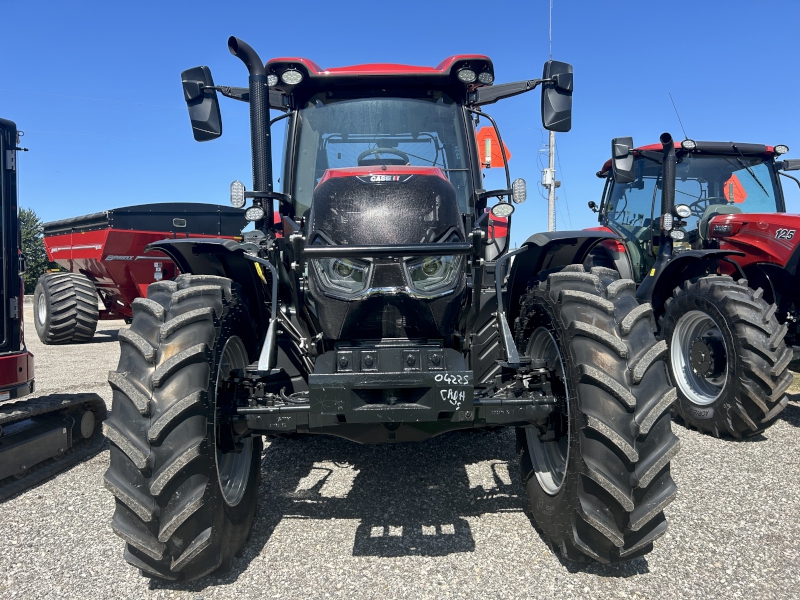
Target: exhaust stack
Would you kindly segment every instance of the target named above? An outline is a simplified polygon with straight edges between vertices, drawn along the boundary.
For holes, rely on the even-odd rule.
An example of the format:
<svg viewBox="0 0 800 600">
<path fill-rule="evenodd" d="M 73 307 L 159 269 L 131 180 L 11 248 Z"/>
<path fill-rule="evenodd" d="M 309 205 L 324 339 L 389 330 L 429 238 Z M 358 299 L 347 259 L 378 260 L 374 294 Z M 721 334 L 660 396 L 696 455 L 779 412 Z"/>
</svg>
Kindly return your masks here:
<svg viewBox="0 0 800 600">
<path fill-rule="evenodd" d="M 243 62 L 249 71 L 250 116 L 251 146 L 253 170 L 253 189 L 257 192 L 272 192 L 271 132 L 269 126 L 269 94 L 266 81 L 266 72 L 264 63 L 252 47 L 238 38 L 231 36 L 228 41 L 229 51 Z M 257 229 L 271 228 L 273 221 L 273 201 L 267 197 L 262 203 L 265 215 L 263 220 L 255 224 Z"/>
</svg>

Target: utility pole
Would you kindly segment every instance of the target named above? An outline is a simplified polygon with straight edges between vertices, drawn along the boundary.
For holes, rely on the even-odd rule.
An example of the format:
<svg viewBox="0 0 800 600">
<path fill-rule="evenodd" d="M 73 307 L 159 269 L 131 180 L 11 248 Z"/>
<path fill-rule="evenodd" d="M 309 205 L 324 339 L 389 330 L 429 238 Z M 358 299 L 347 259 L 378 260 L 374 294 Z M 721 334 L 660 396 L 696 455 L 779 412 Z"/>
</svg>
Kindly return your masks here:
<svg viewBox="0 0 800 600">
<path fill-rule="evenodd" d="M 561 182 L 555 179 L 555 133 L 550 130 L 549 135 L 548 153 L 549 157 L 548 168 L 542 171 L 542 186 L 548 188 L 548 231 L 556 231 L 556 219 L 555 202 L 556 200 L 555 189 L 560 186 Z"/>
</svg>

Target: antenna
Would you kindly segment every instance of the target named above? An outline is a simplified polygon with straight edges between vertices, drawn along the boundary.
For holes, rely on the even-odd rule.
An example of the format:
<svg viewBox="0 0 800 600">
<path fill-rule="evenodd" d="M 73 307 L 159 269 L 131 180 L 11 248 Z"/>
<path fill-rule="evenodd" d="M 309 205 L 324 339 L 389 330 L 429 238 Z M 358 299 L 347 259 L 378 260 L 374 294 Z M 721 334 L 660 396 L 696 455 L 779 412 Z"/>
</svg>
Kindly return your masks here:
<svg viewBox="0 0 800 600">
<path fill-rule="evenodd" d="M 668 93 L 672 103 L 681 127 L 684 135 L 684 139 L 688 139 L 688 136 L 687 136 L 678 111 L 673 99 L 671 93 Z"/>
<path fill-rule="evenodd" d="M 550 0 L 549 5 L 549 55 L 551 61 L 552 59 L 552 14 L 553 0 Z"/>
</svg>

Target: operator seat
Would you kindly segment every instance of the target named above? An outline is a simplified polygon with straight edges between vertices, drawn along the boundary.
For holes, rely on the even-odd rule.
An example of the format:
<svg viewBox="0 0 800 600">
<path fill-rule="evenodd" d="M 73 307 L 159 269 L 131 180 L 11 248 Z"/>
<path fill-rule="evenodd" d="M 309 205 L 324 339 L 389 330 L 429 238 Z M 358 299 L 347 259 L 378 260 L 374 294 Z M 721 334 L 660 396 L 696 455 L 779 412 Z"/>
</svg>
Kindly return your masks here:
<svg viewBox="0 0 800 600">
<path fill-rule="evenodd" d="M 723 214 L 738 214 L 744 212 L 737 206 L 725 204 L 714 204 L 707 207 L 704 211 L 698 223 L 698 235 L 701 247 L 709 238 L 708 232 L 710 220 L 714 217 Z"/>
</svg>

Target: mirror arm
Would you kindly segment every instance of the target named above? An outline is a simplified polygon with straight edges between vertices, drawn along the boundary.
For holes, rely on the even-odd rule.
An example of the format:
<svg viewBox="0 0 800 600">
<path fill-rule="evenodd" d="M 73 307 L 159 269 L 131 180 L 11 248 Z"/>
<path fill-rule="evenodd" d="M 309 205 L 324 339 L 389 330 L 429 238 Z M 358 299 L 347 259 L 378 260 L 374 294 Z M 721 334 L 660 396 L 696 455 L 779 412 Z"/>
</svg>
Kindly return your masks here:
<svg viewBox="0 0 800 600">
<path fill-rule="evenodd" d="M 493 103 L 499 100 L 511 97 L 534 90 L 540 84 L 546 82 L 553 81 L 553 79 L 546 80 L 542 79 L 529 80 L 496 85 L 489 87 L 482 87 L 477 89 L 469 94 L 467 104 L 471 106 L 480 106 Z"/>
<path fill-rule="evenodd" d="M 249 88 L 228 86 L 205 87 L 201 85 L 201 89 L 207 89 L 217 91 L 226 97 L 236 100 L 249 103 Z M 291 109 L 290 98 L 276 90 L 269 90 L 269 103 L 271 109 L 278 110 L 288 113 Z"/>
<path fill-rule="evenodd" d="M 642 157 L 657 163 L 661 164 L 663 160 L 663 154 L 664 153 L 660 152 L 637 150 L 636 155 L 642 156 Z"/>
</svg>

